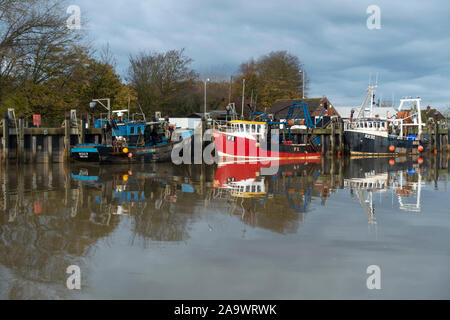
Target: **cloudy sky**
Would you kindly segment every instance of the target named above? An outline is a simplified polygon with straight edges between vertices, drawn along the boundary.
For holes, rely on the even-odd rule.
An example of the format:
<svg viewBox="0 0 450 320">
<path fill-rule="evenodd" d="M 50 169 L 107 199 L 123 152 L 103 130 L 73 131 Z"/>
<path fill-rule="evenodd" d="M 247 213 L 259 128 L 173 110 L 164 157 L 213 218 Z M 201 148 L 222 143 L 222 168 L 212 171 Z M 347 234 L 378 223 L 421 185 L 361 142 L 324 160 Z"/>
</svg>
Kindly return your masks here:
<svg viewBox="0 0 450 320">
<path fill-rule="evenodd" d="M 372 0 L 317 0 L 313 1 L 287 0 L 118 0 L 72 0 L 71 4 L 80 5 L 82 18 L 88 20 L 88 24 L 83 26 L 96 46 L 100 47 L 108 42 L 117 59 L 119 72 L 124 75 L 128 65 L 128 56 L 144 50 L 155 51 L 185 48 L 186 54 L 194 60 L 192 66 L 203 75 L 217 74 L 225 76 L 234 73 L 240 63 L 252 57 L 256 58 L 273 50 L 285 50 L 298 56 L 304 64 L 310 83 L 310 96 L 327 96 L 334 105 L 357 105 L 361 103 L 371 75 L 379 74 L 378 96 L 391 101 L 394 93 L 396 104 L 401 96 L 420 96 L 424 104 L 442 107 L 450 105 L 450 3 L 446 0 L 398 0 L 394 1 Z M 376 5 L 380 8 L 381 28 L 370 30 L 367 26 L 367 20 L 371 15 L 365 12 L 370 5 Z"/>
</svg>

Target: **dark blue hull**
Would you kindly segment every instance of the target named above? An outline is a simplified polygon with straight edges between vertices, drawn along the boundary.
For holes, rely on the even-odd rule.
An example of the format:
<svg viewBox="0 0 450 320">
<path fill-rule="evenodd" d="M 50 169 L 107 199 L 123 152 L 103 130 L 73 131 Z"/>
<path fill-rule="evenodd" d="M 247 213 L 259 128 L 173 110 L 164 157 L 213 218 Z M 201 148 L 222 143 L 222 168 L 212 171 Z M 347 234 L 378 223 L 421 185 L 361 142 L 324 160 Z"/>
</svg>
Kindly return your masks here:
<svg viewBox="0 0 450 320">
<path fill-rule="evenodd" d="M 94 145 L 92 144 L 78 145 L 71 148 L 71 154 L 73 159 L 77 161 L 84 162 L 115 163 L 125 163 L 148 162 L 156 162 L 171 161 L 171 154 L 174 144 L 173 142 L 169 142 L 156 145 L 157 146 L 141 147 L 116 148 L 106 145 Z"/>
<path fill-rule="evenodd" d="M 100 160 L 98 149 L 98 147 L 102 146 L 103 145 L 95 144 L 85 144 L 81 145 L 77 145 L 72 147 L 71 150 L 71 155 L 74 160 L 82 162 L 99 162 Z"/>
<path fill-rule="evenodd" d="M 347 145 L 351 154 L 380 155 L 396 155 L 419 154 L 422 152 L 427 151 L 428 147 L 428 141 L 412 140 L 392 135 L 385 137 L 362 132 L 350 131 L 344 131 L 344 140 L 346 147 Z"/>
</svg>

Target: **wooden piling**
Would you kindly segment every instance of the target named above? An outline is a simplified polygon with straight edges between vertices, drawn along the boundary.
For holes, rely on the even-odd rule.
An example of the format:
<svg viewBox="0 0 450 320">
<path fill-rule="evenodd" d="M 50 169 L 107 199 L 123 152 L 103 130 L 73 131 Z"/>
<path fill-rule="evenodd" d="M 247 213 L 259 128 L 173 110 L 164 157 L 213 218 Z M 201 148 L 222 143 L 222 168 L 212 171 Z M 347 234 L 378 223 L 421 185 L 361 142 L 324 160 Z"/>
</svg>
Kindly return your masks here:
<svg viewBox="0 0 450 320">
<path fill-rule="evenodd" d="M 338 175 L 338 179 L 339 187 L 340 189 L 344 189 L 344 160 L 343 158 L 339 158 L 338 161 L 339 166 Z"/>
<path fill-rule="evenodd" d="M 53 140 L 51 135 L 47 135 L 49 136 L 46 136 L 47 144 L 47 161 L 48 163 L 52 163 L 53 161 Z"/>
<path fill-rule="evenodd" d="M 443 140 L 444 147 L 444 151 L 447 152 L 449 147 L 449 135 L 444 135 L 444 142 Z"/>
<path fill-rule="evenodd" d="M 330 150 L 330 155 L 334 156 L 335 148 L 335 124 L 333 121 L 331 124 L 331 128 L 330 145 L 331 143 Z"/>
<path fill-rule="evenodd" d="M 438 151 L 438 144 L 439 130 L 439 126 L 437 122 L 437 120 L 434 125 L 434 150 Z"/>
<path fill-rule="evenodd" d="M 3 147 L 3 155 L 2 160 L 5 162 L 7 162 L 9 158 L 9 120 L 8 113 L 6 112 L 4 113 L 3 126 L 3 135 L 2 139 Z"/>
<path fill-rule="evenodd" d="M 327 136 L 323 135 L 321 137 L 321 151 L 322 155 L 325 155 L 326 150 L 325 147 L 325 143 L 326 137 Z"/>
<path fill-rule="evenodd" d="M 70 156 L 70 116 L 67 114 L 66 114 L 64 122 L 64 130 L 64 158 L 69 160 Z"/>
<path fill-rule="evenodd" d="M 20 113 L 18 124 L 17 131 L 18 129 L 17 136 L 17 161 L 20 162 L 24 162 L 25 158 L 24 145 L 24 115 Z"/>
<path fill-rule="evenodd" d="M 36 162 L 37 158 L 37 138 L 34 134 L 31 138 L 31 145 L 32 153 L 31 160 L 34 164 Z"/>
<path fill-rule="evenodd" d="M 81 120 L 80 137 L 80 143 L 85 143 L 86 138 L 85 140 L 86 132 L 85 134 L 86 128 L 86 115 L 82 115 Z"/>
<path fill-rule="evenodd" d="M 338 131 L 339 137 L 339 146 L 338 150 L 341 155 L 343 154 L 344 148 L 343 130 L 343 127 L 341 121 L 339 124 L 339 133 Z"/>
</svg>

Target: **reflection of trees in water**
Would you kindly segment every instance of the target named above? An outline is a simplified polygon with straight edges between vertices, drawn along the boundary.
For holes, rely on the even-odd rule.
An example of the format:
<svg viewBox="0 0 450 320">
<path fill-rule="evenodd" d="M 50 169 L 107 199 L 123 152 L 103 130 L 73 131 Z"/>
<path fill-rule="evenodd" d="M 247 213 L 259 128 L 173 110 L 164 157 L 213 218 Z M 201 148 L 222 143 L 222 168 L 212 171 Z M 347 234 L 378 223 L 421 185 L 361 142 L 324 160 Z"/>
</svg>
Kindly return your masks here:
<svg viewBox="0 0 450 320">
<path fill-rule="evenodd" d="M 157 241 L 183 241 L 189 239 L 188 229 L 194 215 L 195 205 L 195 200 L 189 204 L 189 195 L 184 194 L 179 198 L 180 189 L 182 184 L 154 179 L 146 179 L 144 183 L 144 192 L 147 203 L 145 209 L 140 212 L 136 212 L 134 216 L 134 222 L 133 231 L 135 236 L 141 237 L 144 241 L 144 246 L 148 244 L 148 240 Z"/>
<path fill-rule="evenodd" d="M 90 220 L 91 214 L 87 208 L 80 206 L 76 217 L 71 217 L 73 201 L 66 202 L 64 176 L 53 175 L 52 188 L 49 192 L 48 180 L 43 184 L 38 183 L 32 188 L 32 192 L 25 192 L 21 182 L 12 184 L 8 180 L 6 191 L 2 194 L 3 212 L 0 216 L 0 271 L 8 275 L 9 282 L 3 281 L 0 294 L 2 298 L 19 299 L 65 298 L 71 293 L 66 287 L 67 274 L 65 269 L 72 264 L 79 265 L 83 273 L 86 269 L 83 260 L 89 255 L 94 245 L 99 239 L 108 235 L 114 229 L 116 224 L 111 222 L 109 226 L 93 224 Z M 33 173 L 39 176 L 38 181 L 42 180 L 46 172 L 39 171 Z M 21 198 L 20 205 L 16 206 L 17 198 Z M 18 180 L 24 180 L 24 176 L 19 176 Z M 11 217 L 11 210 L 15 211 L 15 215 Z M 37 213 L 36 202 L 40 207 Z"/>
<path fill-rule="evenodd" d="M 11 289 L 9 298 L 29 298 L 37 292 L 41 292 L 39 284 L 35 287 L 30 285 L 29 281 L 46 286 L 54 284 L 60 286 L 65 292 L 65 282 L 68 275 L 64 272 L 68 266 L 74 264 L 82 266 L 83 262 L 82 257 L 88 256 L 91 247 L 98 239 L 107 235 L 112 231 L 113 227 L 97 226 L 79 216 L 74 219 L 63 215 L 57 216 L 32 216 L 31 210 L 25 208 L 26 212 L 18 216 L 12 224 L 7 222 L 4 215 L 0 225 L 0 263 L 9 268 L 17 279 Z"/>
<path fill-rule="evenodd" d="M 265 229 L 284 234 L 296 233 L 299 225 L 299 218 L 302 217 L 293 210 L 286 207 L 286 199 L 276 194 L 273 198 L 268 200 L 265 206 L 261 206 L 258 202 L 251 201 L 255 199 L 237 199 L 238 204 L 244 211 L 244 213 L 237 211 L 237 214 L 240 214 L 244 223 L 251 226 Z"/>
</svg>

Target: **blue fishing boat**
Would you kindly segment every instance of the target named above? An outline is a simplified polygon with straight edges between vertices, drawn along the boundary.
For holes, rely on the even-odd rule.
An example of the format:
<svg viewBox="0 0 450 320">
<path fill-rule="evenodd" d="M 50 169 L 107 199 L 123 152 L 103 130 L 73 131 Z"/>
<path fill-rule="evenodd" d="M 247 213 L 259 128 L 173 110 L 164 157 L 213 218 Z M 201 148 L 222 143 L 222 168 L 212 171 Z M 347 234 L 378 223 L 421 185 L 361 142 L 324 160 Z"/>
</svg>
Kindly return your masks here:
<svg viewBox="0 0 450 320">
<path fill-rule="evenodd" d="M 105 152 L 105 150 L 113 149 L 113 145 L 125 144 L 129 147 L 132 147 L 136 145 L 137 141 L 144 130 L 146 123 L 145 121 L 123 120 L 116 120 L 98 119 L 94 121 L 94 127 L 103 129 L 102 137 L 103 143 L 99 144 L 93 143 L 83 143 L 75 145 L 71 149 L 71 155 L 74 160 L 85 162 L 100 162 L 101 160 L 100 155 L 101 151 Z"/>
<path fill-rule="evenodd" d="M 166 161 L 170 161 L 171 151 L 175 144 L 180 143 L 181 140 L 173 141 L 172 134 L 175 128 L 166 121 L 158 121 L 150 122 L 142 121 L 114 120 L 100 119 L 95 121 L 95 127 L 103 129 L 102 139 L 104 143 L 99 144 L 91 143 L 84 143 L 75 145 L 71 149 L 72 158 L 77 161 L 88 162 L 113 163 L 122 163 Z M 183 132 L 182 138 L 192 135 L 193 131 Z"/>
</svg>

